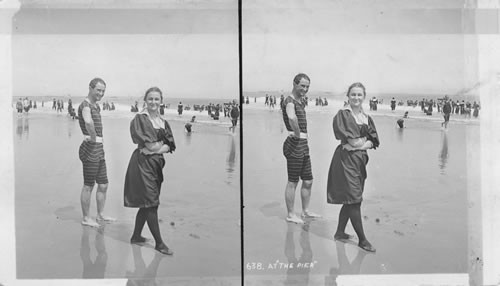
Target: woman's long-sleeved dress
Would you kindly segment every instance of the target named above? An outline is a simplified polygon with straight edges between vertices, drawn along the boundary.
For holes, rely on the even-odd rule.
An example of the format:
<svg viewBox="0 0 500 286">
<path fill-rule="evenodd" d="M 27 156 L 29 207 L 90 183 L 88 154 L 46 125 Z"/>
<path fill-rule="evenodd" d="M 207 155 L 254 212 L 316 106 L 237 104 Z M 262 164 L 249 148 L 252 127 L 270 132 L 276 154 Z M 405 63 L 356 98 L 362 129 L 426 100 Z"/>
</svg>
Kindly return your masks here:
<svg viewBox="0 0 500 286">
<path fill-rule="evenodd" d="M 364 188 L 364 184 L 367 177 L 366 168 L 368 161 L 368 155 L 366 150 L 347 151 L 342 145 L 347 144 L 348 140 L 357 138 L 364 137 L 373 142 L 374 149 L 379 146 L 379 141 L 377 132 L 372 118 L 367 115 L 367 122 L 357 122 L 349 108 L 345 108 L 340 110 L 334 118 L 333 123 L 333 128 L 336 139 L 342 141 L 335 151 L 331 163 L 329 171 L 327 189 L 327 202 L 331 204 L 352 204 L 361 202 Z"/>
<path fill-rule="evenodd" d="M 171 129 L 167 121 L 163 120 L 164 124 L 161 128 L 154 128 L 153 124 L 149 118 L 149 116 L 145 111 L 136 115 L 130 125 L 130 129 L 132 141 L 139 146 L 132 154 L 126 173 L 124 191 L 124 205 L 127 207 L 133 207 L 144 208 L 158 206 L 161 187 L 163 180 L 163 168 L 165 165 L 165 160 L 162 154 L 158 154 L 146 155 L 140 152 L 140 149 L 144 148 L 146 143 L 152 143 L 161 141 L 170 146 L 170 152 L 175 151 L 175 145 Z"/>
</svg>

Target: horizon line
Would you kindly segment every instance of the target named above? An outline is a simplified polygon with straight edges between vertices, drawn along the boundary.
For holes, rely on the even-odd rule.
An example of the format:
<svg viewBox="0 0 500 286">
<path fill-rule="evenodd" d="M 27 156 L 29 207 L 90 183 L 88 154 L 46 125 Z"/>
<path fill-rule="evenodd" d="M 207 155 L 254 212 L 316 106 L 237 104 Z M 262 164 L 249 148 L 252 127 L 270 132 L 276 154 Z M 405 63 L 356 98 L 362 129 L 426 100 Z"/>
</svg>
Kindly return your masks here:
<svg viewBox="0 0 500 286">
<path fill-rule="evenodd" d="M 448 92 L 450 93 L 442 92 L 444 93 L 436 92 L 419 92 L 411 93 L 405 92 L 401 93 L 393 92 L 371 92 L 368 94 L 373 95 L 401 95 L 405 96 L 426 95 L 433 95 L 440 96 L 438 95 L 446 96 L 444 95 L 453 96 L 479 96 L 479 95 L 472 93 L 474 94 L 460 94 L 454 93 Z M 289 93 L 289 91 L 284 92 L 277 90 L 263 90 L 261 91 L 243 91 L 244 95 L 246 93 L 272 93 L 270 92 L 277 93 Z M 309 91 L 308 94 L 315 93 L 324 93 L 334 95 L 345 95 L 345 91 L 341 92 L 323 91 Z"/>
</svg>

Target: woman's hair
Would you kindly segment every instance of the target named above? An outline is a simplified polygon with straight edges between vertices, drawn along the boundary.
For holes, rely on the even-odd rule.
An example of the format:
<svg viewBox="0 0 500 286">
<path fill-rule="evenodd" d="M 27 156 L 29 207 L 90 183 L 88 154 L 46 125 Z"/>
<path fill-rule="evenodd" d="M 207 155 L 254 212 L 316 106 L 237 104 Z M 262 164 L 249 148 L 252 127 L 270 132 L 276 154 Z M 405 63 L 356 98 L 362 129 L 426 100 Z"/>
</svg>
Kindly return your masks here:
<svg viewBox="0 0 500 286">
<path fill-rule="evenodd" d="M 366 90 L 363 84 L 359 82 L 358 82 L 351 84 L 348 89 L 346 96 L 349 96 L 351 89 L 357 87 L 362 89 L 363 91 L 364 97 L 366 97 Z"/>
<path fill-rule="evenodd" d="M 146 101 L 147 97 L 150 92 L 156 92 L 160 93 L 160 97 L 162 102 L 163 100 L 162 91 L 157 87 L 152 87 L 148 89 L 145 93 L 144 97 L 144 101 Z"/>
</svg>

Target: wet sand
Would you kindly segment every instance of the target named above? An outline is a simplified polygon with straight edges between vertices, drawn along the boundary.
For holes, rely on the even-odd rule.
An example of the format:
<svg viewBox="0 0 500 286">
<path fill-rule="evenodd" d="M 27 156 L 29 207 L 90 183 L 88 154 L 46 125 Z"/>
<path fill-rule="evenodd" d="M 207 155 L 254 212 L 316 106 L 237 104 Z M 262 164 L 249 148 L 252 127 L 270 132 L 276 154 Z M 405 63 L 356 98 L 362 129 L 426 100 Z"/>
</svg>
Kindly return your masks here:
<svg viewBox="0 0 500 286">
<path fill-rule="evenodd" d="M 477 146 L 479 141 L 479 126 L 477 122 L 468 122 L 457 119 L 450 123 L 448 131 L 442 131 L 438 115 L 431 119 L 413 118 L 405 120 L 406 129 L 396 128 L 396 117 L 401 117 L 405 111 L 372 113 L 381 139 L 381 146 L 376 150 L 370 150 L 362 212 L 365 232 L 368 238 L 377 249 L 377 254 L 367 253 L 359 249 L 355 243 L 334 242 L 333 238 L 341 205 L 326 204 L 326 188 L 328 169 L 335 149 L 339 143 L 334 137 L 332 126 L 333 117 L 340 106 L 330 106 L 320 111 L 315 107 L 308 107 L 307 111 L 312 165 L 314 179 L 310 209 L 323 215 L 323 219 L 309 221 L 303 226 L 285 223 L 286 211 L 284 192 L 287 179 L 285 158 L 282 154 L 282 144 L 287 135 L 279 108 L 273 110 L 255 105 L 245 106 L 244 143 L 252 140 L 253 144 L 245 144 L 243 156 L 244 162 L 245 239 L 245 281 L 251 286 L 267 281 L 273 285 L 335 285 L 337 276 L 355 274 L 449 274 L 468 273 L 473 265 L 470 242 L 480 240 L 477 236 L 480 220 L 480 212 L 469 212 L 480 195 L 479 168 L 471 169 L 467 166 L 479 166 L 479 156 L 470 156 L 467 146 Z M 298 214 L 301 208 L 299 189 L 296 190 L 295 209 Z M 349 222 L 346 233 L 355 234 Z M 289 268 L 293 262 L 295 268 Z"/>
<path fill-rule="evenodd" d="M 103 114 L 104 138 L 109 184 L 106 206 L 106 214 L 119 218 L 117 222 L 96 229 L 81 226 L 80 192 L 83 182 L 82 167 L 78 157 L 78 150 L 82 137 L 77 120 L 70 119 L 67 115 L 43 112 L 33 112 L 26 116 L 13 115 L 15 155 L 15 205 L 17 279 L 115 278 L 126 279 L 141 284 L 142 279 L 174 282 L 191 281 L 225 281 L 230 285 L 240 285 L 240 244 L 239 133 L 230 134 L 225 125 L 195 123 L 191 135 L 186 134 L 183 127 L 189 116 L 171 118 L 170 122 L 176 139 L 177 149 L 174 154 L 167 154 L 159 209 L 160 227 L 164 240 L 174 251 L 174 256 L 164 256 L 154 250 L 154 241 L 148 227 L 144 228 L 143 235 L 152 240 L 144 246 L 134 246 L 129 243 L 137 209 L 123 207 L 123 187 L 125 174 L 129 159 L 135 147 L 130 139 L 129 128 L 132 113 L 113 113 Z M 91 205 L 91 216 L 96 214 L 95 189 Z"/>
</svg>

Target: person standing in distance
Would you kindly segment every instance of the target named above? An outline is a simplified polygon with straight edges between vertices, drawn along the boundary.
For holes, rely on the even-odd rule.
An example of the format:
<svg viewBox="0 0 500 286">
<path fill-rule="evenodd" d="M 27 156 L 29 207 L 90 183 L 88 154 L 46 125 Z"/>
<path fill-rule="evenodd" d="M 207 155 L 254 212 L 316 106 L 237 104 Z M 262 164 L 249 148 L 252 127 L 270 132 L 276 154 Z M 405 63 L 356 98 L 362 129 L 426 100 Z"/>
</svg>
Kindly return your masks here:
<svg viewBox="0 0 500 286">
<path fill-rule="evenodd" d="M 99 107 L 96 101 L 100 101 L 104 95 L 106 87 L 105 82 L 99 78 L 95 78 L 90 81 L 88 96 L 78 107 L 78 118 L 80 127 L 85 138 L 79 148 L 79 157 L 83 165 L 83 170 L 84 184 L 81 193 L 81 206 L 83 215 L 82 224 L 93 227 L 99 227 L 98 221 L 107 222 L 114 221 L 114 218 L 108 217 L 103 214 L 106 198 L 106 194 L 108 186 L 108 180 L 103 145 L 103 129 Z M 96 221 L 92 219 L 89 214 L 91 194 L 96 182 L 98 186 L 96 195 L 97 211 Z"/>
<path fill-rule="evenodd" d="M 229 128 L 233 130 L 231 131 L 234 133 L 237 126 L 238 119 L 240 115 L 239 106 L 238 108 L 237 104 L 233 104 L 232 109 L 231 107 L 230 115 L 232 124 L 233 125 Z"/>
<path fill-rule="evenodd" d="M 181 116 L 183 112 L 183 106 L 182 102 L 179 102 L 178 107 L 178 115 Z"/>
<path fill-rule="evenodd" d="M 445 130 L 449 128 L 447 127 L 449 122 L 451 111 L 452 113 L 452 108 L 448 98 L 445 98 L 444 104 L 442 110 L 443 112 L 444 122 L 441 123 L 442 128 L 444 126 Z"/>
<path fill-rule="evenodd" d="M 283 145 L 283 153 L 287 161 L 287 166 L 288 180 L 285 191 L 285 200 L 288 212 L 286 221 L 300 224 L 304 223 L 303 218 L 318 218 L 320 216 L 309 211 L 309 207 L 313 178 L 308 144 L 307 125 L 305 106 L 303 99 L 308 91 L 310 83 L 310 78 L 305 74 L 301 73 L 296 75 L 293 81 L 293 89 L 291 94 L 284 100 L 282 112 L 284 123 L 289 134 Z M 302 211 L 301 218 L 294 213 L 295 192 L 300 178 L 302 180 L 301 192 L 302 206 Z"/>
<path fill-rule="evenodd" d="M 394 111 L 396 107 L 396 101 L 394 97 L 391 99 L 391 110 Z"/>
</svg>

